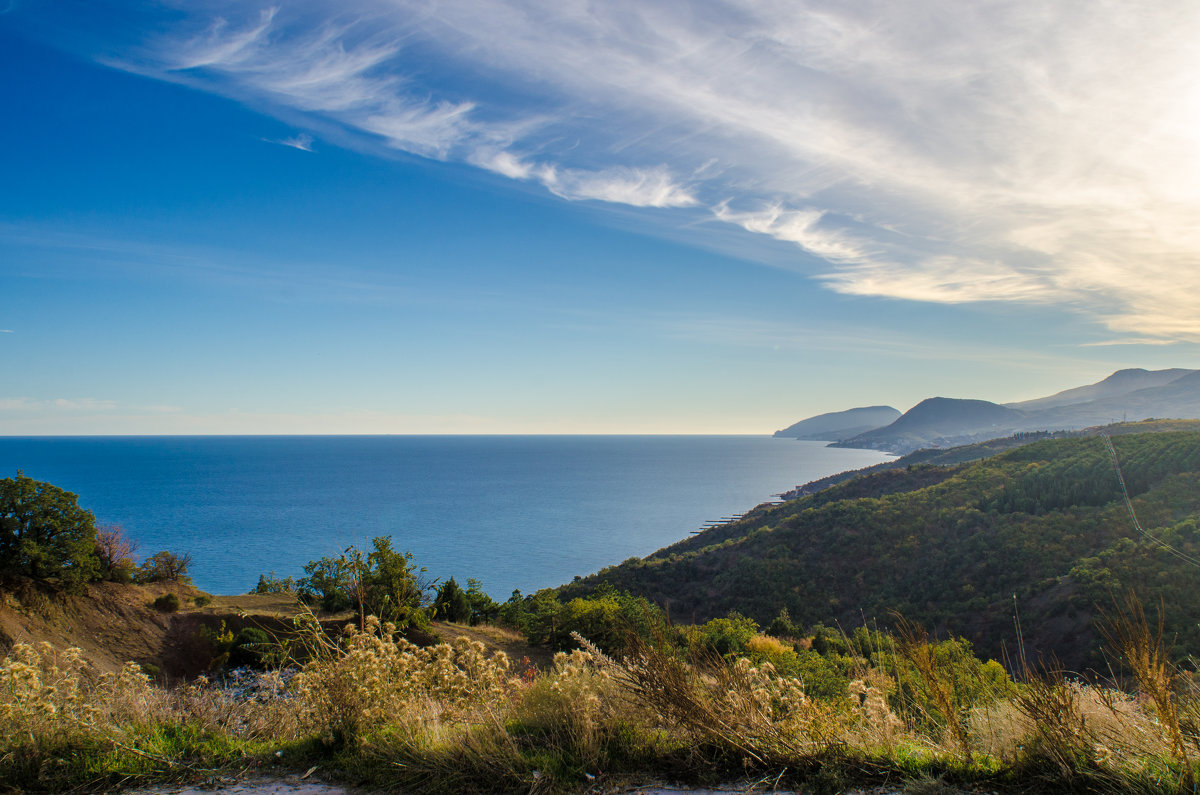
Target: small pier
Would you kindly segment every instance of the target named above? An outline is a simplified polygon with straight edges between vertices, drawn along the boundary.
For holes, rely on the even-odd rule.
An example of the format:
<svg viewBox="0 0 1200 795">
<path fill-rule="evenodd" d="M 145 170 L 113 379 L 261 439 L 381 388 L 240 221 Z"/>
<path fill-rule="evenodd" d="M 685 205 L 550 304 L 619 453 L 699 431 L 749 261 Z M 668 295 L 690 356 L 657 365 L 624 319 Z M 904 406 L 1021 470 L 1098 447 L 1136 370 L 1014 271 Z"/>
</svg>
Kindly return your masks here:
<svg viewBox="0 0 1200 795">
<path fill-rule="evenodd" d="M 732 516 L 722 517 L 717 520 L 711 520 L 704 522 L 698 530 L 692 531 L 689 533 L 694 535 L 741 520 L 747 516 L 748 512 Z"/>
</svg>

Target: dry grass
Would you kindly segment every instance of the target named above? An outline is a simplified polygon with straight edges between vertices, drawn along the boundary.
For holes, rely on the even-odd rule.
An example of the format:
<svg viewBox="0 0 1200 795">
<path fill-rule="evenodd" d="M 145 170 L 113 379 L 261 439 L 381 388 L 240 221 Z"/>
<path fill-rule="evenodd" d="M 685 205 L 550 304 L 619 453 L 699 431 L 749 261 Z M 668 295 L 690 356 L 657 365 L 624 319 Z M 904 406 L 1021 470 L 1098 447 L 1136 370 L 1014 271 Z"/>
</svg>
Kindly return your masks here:
<svg viewBox="0 0 1200 795">
<path fill-rule="evenodd" d="M 806 698 L 800 679 L 779 675 L 770 663 L 755 665 L 744 657 L 730 664 L 716 657 L 688 663 L 660 645 L 637 644 L 633 653 L 619 661 L 608 659 L 583 639 L 578 638 L 587 653 L 608 670 L 630 699 L 683 735 L 690 745 L 705 745 L 732 751 L 758 766 L 765 767 L 807 758 L 824 752 L 840 740 L 837 729 L 845 723 L 846 713 L 836 704 Z"/>
<path fill-rule="evenodd" d="M 167 713 L 166 694 L 153 686 L 136 664 L 131 663 L 118 673 L 98 673 L 83 657 L 80 649 L 57 650 L 47 642 L 34 645 L 16 644 L 0 666 L 0 735 L 7 739 L 9 753 L 16 749 L 33 754 L 41 747 L 55 747 L 69 742 L 115 740 L 123 736 L 129 723 L 159 718 Z"/>
<path fill-rule="evenodd" d="M 1171 754 L 1185 769 L 1191 771 L 1176 698 L 1177 683 L 1179 679 L 1176 668 L 1170 661 L 1163 637 L 1164 619 L 1161 603 L 1156 626 L 1151 629 L 1141 602 L 1131 594 L 1113 615 L 1105 615 L 1101 627 L 1112 649 L 1124 660 L 1137 684 L 1140 692 L 1152 703 L 1160 724 L 1170 738 Z"/>
<path fill-rule="evenodd" d="M 938 710 L 944 718 L 947 734 L 951 737 L 956 748 L 968 766 L 972 760 L 972 749 L 968 732 L 963 720 L 963 700 L 956 691 L 954 678 L 944 674 L 936 661 L 933 645 L 929 643 L 926 633 L 918 626 L 900 618 L 897 624 L 897 651 L 920 677 Z"/>
<path fill-rule="evenodd" d="M 857 672 L 844 699 L 810 699 L 800 680 L 748 660 L 688 659 L 664 644 L 640 644 L 625 659 L 610 659 L 580 637 L 580 651 L 557 655 L 549 668 L 531 679 L 511 672 L 507 658 L 467 639 L 426 648 L 412 646 L 376 620 L 333 639 L 314 625 L 308 635 L 307 662 L 289 685 L 277 682 L 281 697 L 247 701 L 200 680 L 168 692 L 156 687 L 133 665 L 116 674 L 99 674 L 76 651 L 19 645 L 0 667 L 0 776 L 26 787 L 49 781 L 41 770 L 54 759 L 109 753 L 107 775 L 86 764 L 55 782 L 112 781 L 112 771 L 136 768 L 179 771 L 189 758 L 230 759 L 284 747 L 297 767 L 331 763 L 374 785 L 420 791 L 544 791 L 583 786 L 591 777 L 684 775 L 706 770 L 716 777 L 801 771 L 838 780 L 842 770 L 934 779 L 947 769 L 993 783 L 1005 775 L 1049 787 L 1104 791 L 1191 792 L 1189 749 L 1195 749 L 1197 704 L 1193 682 L 1165 664 L 1148 626 L 1135 615 L 1113 634 L 1143 667 L 1136 694 L 1079 682 L 1049 671 L 1029 676 L 1011 697 L 985 704 L 962 704 L 951 678 L 918 635 L 900 639 L 901 658 L 924 678 L 936 708 L 946 710 L 962 734 L 920 720 L 909 726 L 895 710 L 896 672 L 867 668 Z"/>
<path fill-rule="evenodd" d="M 395 627 L 369 617 L 362 631 L 350 624 L 340 645 L 318 640 L 310 645 L 314 653 L 293 681 L 301 728 L 334 745 L 357 743 L 363 736 L 390 723 L 414 722 L 423 725 L 435 719 L 493 706 L 506 697 L 514 682 L 508 675 L 509 661 L 503 652 L 488 656 L 480 643 L 462 639 L 424 649 L 396 636 Z"/>
</svg>

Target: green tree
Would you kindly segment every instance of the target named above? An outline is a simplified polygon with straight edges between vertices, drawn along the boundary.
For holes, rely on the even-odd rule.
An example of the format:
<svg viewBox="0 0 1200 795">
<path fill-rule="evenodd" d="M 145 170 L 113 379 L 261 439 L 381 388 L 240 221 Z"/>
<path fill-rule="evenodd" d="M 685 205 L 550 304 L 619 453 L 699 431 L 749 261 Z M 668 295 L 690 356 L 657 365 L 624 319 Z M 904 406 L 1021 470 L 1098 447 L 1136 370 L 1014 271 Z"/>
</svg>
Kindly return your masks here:
<svg viewBox="0 0 1200 795">
<path fill-rule="evenodd" d="M 514 589 L 508 600 L 499 606 L 497 618 L 499 623 L 503 626 L 526 632 L 526 621 L 525 598 L 519 589 Z"/>
<path fill-rule="evenodd" d="M 317 560 L 311 561 L 303 568 L 306 575 L 297 582 L 297 591 L 306 602 L 319 605 L 321 609 L 327 612 L 338 612 L 346 609 L 356 602 L 350 594 L 349 564 L 345 556 L 335 557 L 328 556 Z"/>
<path fill-rule="evenodd" d="M 491 623 L 499 620 L 501 605 L 493 600 L 483 589 L 481 581 L 474 578 L 469 578 L 466 593 L 471 609 L 470 623 L 474 625 L 482 623 Z"/>
<path fill-rule="evenodd" d="M 193 558 L 190 553 L 179 554 L 168 551 L 161 551 L 146 559 L 137 569 L 134 576 L 135 581 L 139 583 L 168 582 L 176 582 L 191 583 L 191 578 L 186 574 Z"/>
<path fill-rule="evenodd" d="M 335 612 L 352 607 L 362 615 L 373 615 L 384 621 L 393 622 L 402 627 L 414 623 L 421 625 L 428 619 L 423 609 L 427 601 L 426 593 L 432 585 L 423 578 L 425 569 L 417 567 L 413 562 L 411 553 L 394 550 L 389 536 L 373 538 L 371 552 L 364 556 L 360 550 L 350 546 L 341 556 L 321 558 L 306 565 L 304 569 L 307 576 L 296 582 L 296 590 L 306 602 L 319 604 L 324 611 Z"/>
<path fill-rule="evenodd" d="M 28 478 L 19 470 L 16 477 L 0 480 L 0 574 L 32 577 L 38 579 L 56 578 L 69 588 L 77 588 L 98 577 L 99 565 L 95 550 L 96 531 L 94 514 L 77 505 L 77 496 L 53 485 Z"/>
<path fill-rule="evenodd" d="M 453 576 L 439 588 L 433 607 L 434 617 L 456 623 L 468 623 L 472 616 L 472 608 L 470 599 L 457 583 Z"/>
<path fill-rule="evenodd" d="M 362 607 L 367 614 L 375 615 L 385 621 L 392 621 L 402 627 L 414 622 L 423 623 L 427 618 L 421 609 L 426 602 L 426 592 L 430 586 L 422 577 L 426 569 L 416 567 L 411 552 L 399 552 L 393 549 L 391 537 L 377 537 L 372 540 L 373 549 L 367 557 L 365 570 L 360 575 L 364 584 L 362 598 Z"/>
</svg>

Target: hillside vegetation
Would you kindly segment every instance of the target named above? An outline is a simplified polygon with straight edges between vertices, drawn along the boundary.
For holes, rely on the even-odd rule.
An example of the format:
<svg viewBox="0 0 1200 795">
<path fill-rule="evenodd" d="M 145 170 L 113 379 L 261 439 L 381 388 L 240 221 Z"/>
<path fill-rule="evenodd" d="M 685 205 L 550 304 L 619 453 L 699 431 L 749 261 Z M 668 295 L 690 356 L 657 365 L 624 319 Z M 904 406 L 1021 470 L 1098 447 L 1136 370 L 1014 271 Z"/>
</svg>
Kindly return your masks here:
<svg viewBox="0 0 1200 795">
<path fill-rule="evenodd" d="M 121 646 L 110 637 L 87 649 L 17 638 L 0 664 L 0 783 L 17 791 L 107 790 L 136 783 L 208 781 L 253 770 L 314 774 L 375 790 L 453 792 L 628 791 L 633 783 L 679 781 L 709 784 L 737 779 L 831 793 L 874 783 L 916 792 L 959 792 L 952 784 L 995 792 L 1195 792 L 1200 751 L 1200 684 L 1191 666 L 1172 663 L 1169 639 L 1136 597 L 1123 597 L 1100 624 L 1116 676 L 1080 678 L 1021 654 L 1007 663 L 981 659 L 967 638 L 930 638 L 917 620 L 942 629 L 1005 614 L 1002 590 L 1015 590 L 1028 637 L 1066 634 L 1056 620 L 1079 622 L 1088 610 L 1069 611 L 1119 589 L 1171 595 L 1165 621 L 1182 632 L 1176 655 L 1195 640 L 1182 630 L 1193 624 L 1200 432 L 1135 434 L 1115 440 L 1136 512 L 1152 533 L 1141 533 L 1127 514 L 1106 439 L 1094 437 L 1036 441 L 982 461 L 882 470 L 829 488 L 606 573 L 680 574 L 678 592 L 745 610 L 688 625 L 645 598 L 593 579 L 587 596 L 546 590 L 497 605 L 471 579 L 464 590 L 452 579 L 435 588 L 409 554 L 393 549 L 390 538 L 309 563 L 302 579 L 264 574 L 254 596 L 210 601 L 181 583 L 88 583 L 67 588 L 59 572 L 5 593 L 5 610 L 50 629 L 79 622 L 82 602 L 119 608 L 110 618 L 160 624 L 166 644 L 191 657 L 208 675 L 176 678 L 168 689 L 148 666 L 103 664 Z M 845 630 L 813 623 L 848 610 L 837 600 L 852 592 L 907 611 L 882 630 L 855 620 Z M 558 653 L 540 667 L 495 650 L 494 640 L 517 637 Z M 269 613 L 242 627 L 202 611 L 227 609 L 248 597 Z M 809 558 L 831 570 L 794 601 L 802 580 L 787 573 Z M 446 643 L 429 633 L 434 617 L 455 623 Z M 171 621 L 149 622 L 149 609 L 171 614 Z M 731 578 L 715 567 L 731 560 Z"/>
<path fill-rule="evenodd" d="M 916 464 L 873 472 L 689 538 L 640 560 L 628 561 L 561 589 L 564 598 L 587 593 L 603 582 L 665 606 L 675 621 L 696 623 L 737 611 L 765 625 L 783 610 L 799 625 L 837 622 L 849 628 L 867 622 L 890 625 L 896 613 L 945 635 L 959 635 L 971 640 L 982 654 L 999 659 L 1016 648 L 1015 617 L 1026 626 L 1025 646 L 1077 667 L 1101 664 L 1095 606 L 1111 605 L 1114 597 L 1132 589 L 1149 605 L 1166 604 L 1167 629 L 1178 655 L 1200 654 L 1200 431 L 1121 434 L 1112 439 L 1142 533 L 1132 522 L 1106 440 L 1096 436 L 1036 441 L 983 460 L 942 466 Z"/>
</svg>

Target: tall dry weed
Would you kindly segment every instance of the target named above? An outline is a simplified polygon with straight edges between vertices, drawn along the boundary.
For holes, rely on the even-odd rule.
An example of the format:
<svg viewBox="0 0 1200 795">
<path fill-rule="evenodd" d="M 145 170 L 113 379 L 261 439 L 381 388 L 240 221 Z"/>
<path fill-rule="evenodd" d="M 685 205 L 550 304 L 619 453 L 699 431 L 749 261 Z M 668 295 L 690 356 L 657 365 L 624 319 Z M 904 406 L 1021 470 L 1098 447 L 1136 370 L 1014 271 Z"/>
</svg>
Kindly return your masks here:
<svg viewBox="0 0 1200 795">
<path fill-rule="evenodd" d="M 239 739 L 254 740 L 295 740 L 302 735 L 299 715 L 300 705 L 288 692 L 288 687 L 279 671 L 267 671 L 258 676 L 255 697 L 249 697 L 236 694 L 218 682 L 210 682 L 204 675 L 171 690 L 168 695 L 171 713 L 174 720 L 194 726 L 208 732 L 223 733 Z"/>
<path fill-rule="evenodd" d="M 395 627 L 368 616 L 363 630 L 349 624 L 340 642 L 313 656 L 293 681 L 301 728 L 316 734 L 327 742 L 342 745 L 355 742 L 367 733 L 391 723 L 417 722 L 427 724 L 435 717 L 439 719 L 488 706 L 506 697 L 512 685 L 507 656 L 500 652 L 488 656 L 483 644 L 459 638 L 453 643 L 421 648 L 395 635 Z"/>
<path fill-rule="evenodd" d="M 17 643 L 0 666 L 0 739 L 0 747 L 31 750 L 82 741 L 109 741 L 123 736 L 125 727 L 132 723 L 147 723 L 163 717 L 166 713 L 164 696 L 134 662 L 115 673 L 99 673 L 84 659 L 82 650 L 73 647 L 60 652 L 47 642 L 34 645 Z"/>
<path fill-rule="evenodd" d="M 730 664 L 718 657 L 698 662 L 686 662 L 659 645 L 635 644 L 630 654 L 619 661 L 609 661 L 615 679 L 636 700 L 697 742 L 737 752 L 760 766 L 788 762 L 818 754 L 841 742 L 846 716 L 832 704 L 807 698 L 800 679 L 779 674 L 769 662 L 756 665 L 744 657 Z M 585 641 L 585 650 L 599 654 Z"/>
<path fill-rule="evenodd" d="M 1188 755 L 1175 694 L 1178 671 L 1169 658 L 1169 652 L 1164 642 L 1164 613 L 1161 604 L 1155 628 L 1151 628 L 1141 601 L 1131 592 L 1118 607 L 1115 613 L 1102 615 L 1100 627 L 1111 648 L 1127 665 L 1141 692 L 1146 695 L 1153 705 L 1159 720 L 1170 741 L 1170 751 L 1177 760 L 1188 767 Z"/>
<path fill-rule="evenodd" d="M 1194 790 L 1197 782 L 1195 770 L 1188 751 L 1188 744 L 1197 742 L 1194 733 L 1185 731 L 1185 720 L 1194 709 L 1191 705 L 1184 706 L 1182 718 L 1179 702 L 1179 684 L 1183 679 L 1177 667 L 1171 662 L 1169 649 L 1164 641 L 1164 608 L 1160 601 L 1156 625 L 1151 628 L 1142 603 L 1131 591 L 1111 614 L 1102 614 L 1100 628 L 1110 647 L 1125 663 L 1137 684 L 1139 692 L 1143 694 L 1153 708 L 1161 733 L 1169 742 L 1169 753 L 1181 769 L 1181 786 L 1187 790 Z"/>
<path fill-rule="evenodd" d="M 1072 782 L 1077 778 L 1079 772 L 1092 766 L 1099 738 L 1085 717 L 1081 696 L 1081 688 L 1075 683 L 1068 681 L 1061 672 L 1045 669 L 1035 675 L 1030 672 L 1014 700 L 1015 706 L 1026 719 L 1031 730 L 1022 750 L 1022 756 L 1029 761 L 1047 763 L 1052 766 L 1061 780 Z"/>
<path fill-rule="evenodd" d="M 972 762 L 972 749 L 965 721 L 967 709 L 954 676 L 943 671 L 937 660 L 934 647 L 922 627 L 897 616 L 897 639 L 896 650 L 900 656 L 920 678 L 938 712 L 943 716 L 946 731 L 968 765 Z M 926 715 L 932 725 L 937 722 L 932 716 Z"/>
<path fill-rule="evenodd" d="M 896 690 L 895 680 L 883 670 L 872 668 L 863 671 L 860 676 L 849 683 L 848 691 L 856 720 L 847 726 L 846 739 L 853 746 L 869 750 L 881 749 L 885 752 L 893 751 L 902 740 L 910 739 L 902 720 L 890 707 L 888 696 Z"/>
<path fill-rule="evenodd" d="M 612 666 L 607 658 L 578 649 L 569 653 L 559 652 L 554 656 L 552 668 L 525 688 L 515 706 L 514 714 L 525 728 L 542 733 L 551 744 L 563 747 L 579 759 L 585 767 L 595 769 L 604 757 L 606 740 L 612 735 L 615 724 L 643 722 L 645 717 L 637 704 L 630 699 L 614 678 Z"/>
<path fill-rule="evenodd" d="M 1052 747 L 1060 748 L 1052 757 L 1075 764 L 1080 762 L 1115 769 L 1141 769 L 1143 761 L 1169 757 L 1170 745 L 1154 715 L 1147 711 L 1145 703 L 1122 691 L 1061 679 L 1034 682 L 1016 699 L 996 702 L 973 711 L 968 722 L 973 743 L 979 751 L 1009 764 L 1017 763 L 1027 750 L 1045 751 Z M 1040 725 L 1034 715 L 1040 716 Z"/>
</svg>

